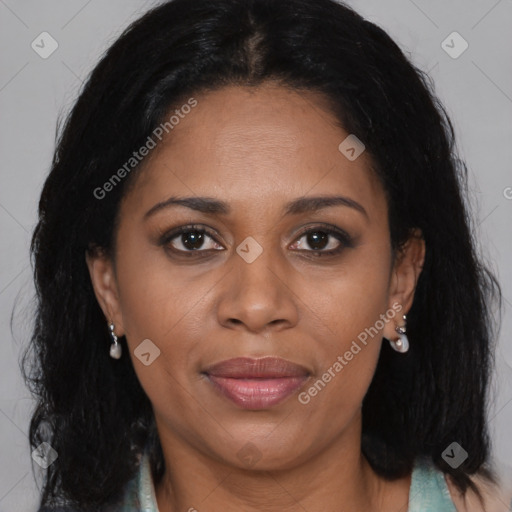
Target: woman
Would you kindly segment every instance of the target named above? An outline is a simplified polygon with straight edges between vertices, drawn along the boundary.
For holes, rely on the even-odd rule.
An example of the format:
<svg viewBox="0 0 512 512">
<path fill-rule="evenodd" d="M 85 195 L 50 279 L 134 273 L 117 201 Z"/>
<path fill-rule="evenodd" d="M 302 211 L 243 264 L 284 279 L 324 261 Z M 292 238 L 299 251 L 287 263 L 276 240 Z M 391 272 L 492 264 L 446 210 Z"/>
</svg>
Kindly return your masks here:
<svg viewBox="0 0 512 512">
<path fill-rule="evenodd" d="M 382 30 L 333 0 L 174 0 L 159 6 L 134 23 L 109 50 L 89 78 L 63 130 L 40 201 L 39 220 L 32 243 L 39 308 L 32 341 L 37 363 L 27 379 L 39 401 L 29 429 L 31 442 L 49 461 L 40 510 L 254 511 L 259 510 L 401 511 L 507 510 L 507 498 L 491 465 L 485 412 L 493 335 L 489 308 L 500 289 L 474 252 L 462 190 L 465 170 L 455 155 L 452 126 L 425 78 Z"/>
</svg>

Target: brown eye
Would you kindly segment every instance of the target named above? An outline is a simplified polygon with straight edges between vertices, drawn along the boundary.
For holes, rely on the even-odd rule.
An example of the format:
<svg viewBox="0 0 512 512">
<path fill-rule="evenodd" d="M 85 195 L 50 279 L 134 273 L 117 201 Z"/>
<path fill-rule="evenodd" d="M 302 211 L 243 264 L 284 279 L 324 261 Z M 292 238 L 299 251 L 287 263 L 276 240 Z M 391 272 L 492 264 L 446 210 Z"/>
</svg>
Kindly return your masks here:
<svg viewBox="0 0 512 512">
<path fill-rule="evenodd" d="M 339 253 L 346 247 L 352 247 L 353 243 L 349 235 L 341 230 L 329 227 L 318 226 L 303 233 L 293 247 L 300 251 L 309 252 L 319 256 L 324 255 L 334 255 Z"/>
<path fill-rule="evenodd" d="M 178 229 L 164 235 L 159 243 L 174 252 L 181 253 L 206 252 L 212 250 L 220 250 L 224 248 L 218 244 L 212 234 L 203 228 L 200 228 L 192 226 L 183 226 Z"/>
<path fill-rule="evenodd" d="M 180 241 L 182 246 L 187 250 L 194 250 L 201 249 L 205 241 L 205 236 L 204 232 L 194 231 L 190 231 L 181 234 L 177 240 Z"/>
<path fill-rule="evenodd" d="M 314 250 L 321 250 L 325 249 L 329 245 L 329 241 L 330 235 L 322 231 L 311 231 L 305 235 L 307 244 Z"/>
</svg>

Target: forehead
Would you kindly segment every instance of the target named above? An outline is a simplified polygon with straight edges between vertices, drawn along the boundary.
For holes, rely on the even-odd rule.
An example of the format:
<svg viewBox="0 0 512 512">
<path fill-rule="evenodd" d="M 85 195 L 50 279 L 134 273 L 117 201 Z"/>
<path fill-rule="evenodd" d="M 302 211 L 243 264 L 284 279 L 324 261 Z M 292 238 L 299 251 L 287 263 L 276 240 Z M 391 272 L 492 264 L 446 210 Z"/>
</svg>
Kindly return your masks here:
<svg viewBox="0 0 512 512">
<path fill-rule="evenodd" d="M 271 84 L 254 87 L 231 86 L 193 96 L 198 103 L 188 114 L 180 116 L 179 121 L 164 139 L 152 150 L 126 199 L 133 195 L 137 196 L 137 204 L 151 207 L 150 203 L 163 200 L 166 195 L 215 196 L 243 209 L 250 205 L 269 208 L 296 197 L 340 193 L 368 203 L 368 209 L 382 209 L 384 194 L 379 182 L 371 168 L 372 161 L 365 151 L 352 162 L 340 151 L 339 146 L 350 134 L 343 129 L 322 95 L 311 91 L 297 91 Z"/>
</svg>

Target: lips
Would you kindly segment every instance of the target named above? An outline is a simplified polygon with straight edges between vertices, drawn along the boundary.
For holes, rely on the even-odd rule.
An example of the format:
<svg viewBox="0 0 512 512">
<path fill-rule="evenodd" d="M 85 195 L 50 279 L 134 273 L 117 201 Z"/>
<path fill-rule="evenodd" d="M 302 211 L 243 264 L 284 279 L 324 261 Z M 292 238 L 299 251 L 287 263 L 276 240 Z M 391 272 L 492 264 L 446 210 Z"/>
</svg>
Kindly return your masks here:
<svg viewBox="0 0 512 512">
<path fill-rule="evenodd" d="M 241 357 L 220 362 L 205 369 L 205 373 L 218 377 L 246 379 L 266 378 L 268 379 L 290 377 L 303 377 L 309 374 L 308 370 L 300 365 L 291 362 L 282 358 L 270 357 L 255 359 L 245 357 Z"/>
<path fill-rule="evenodd" d="M 269 408 L 283 401 L 303 385 L 310 375 L 308 370 L 304 367 L 281 358 L 266 357 L 261 359 L 239 358 L 227 360 L 208 367 L 204 372 L 216 392 L 229 399 L 236 405 L 245 409 L 259 410 Z"/>
</svg>

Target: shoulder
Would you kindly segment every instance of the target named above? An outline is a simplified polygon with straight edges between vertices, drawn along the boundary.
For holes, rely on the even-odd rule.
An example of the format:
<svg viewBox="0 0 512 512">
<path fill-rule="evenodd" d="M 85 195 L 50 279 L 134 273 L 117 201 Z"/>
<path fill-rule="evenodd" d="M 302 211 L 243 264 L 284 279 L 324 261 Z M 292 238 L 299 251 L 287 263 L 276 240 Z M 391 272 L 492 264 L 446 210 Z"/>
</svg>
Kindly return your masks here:
<svg viewBox="0 0 512 512">
<path fill-rule="evenodd" d="M 501 478 L 497 484 L 492 483 L 480 475 L 475 475 L 471 478 L 482 495 L 483 505 L 474 491 L 468 489 L 464 498 L 448 475 L 446 478 L 446 482 L 454 504 L 458 512 L 508 512 L 512 510 L 512 482 Z"/>
</svg>

